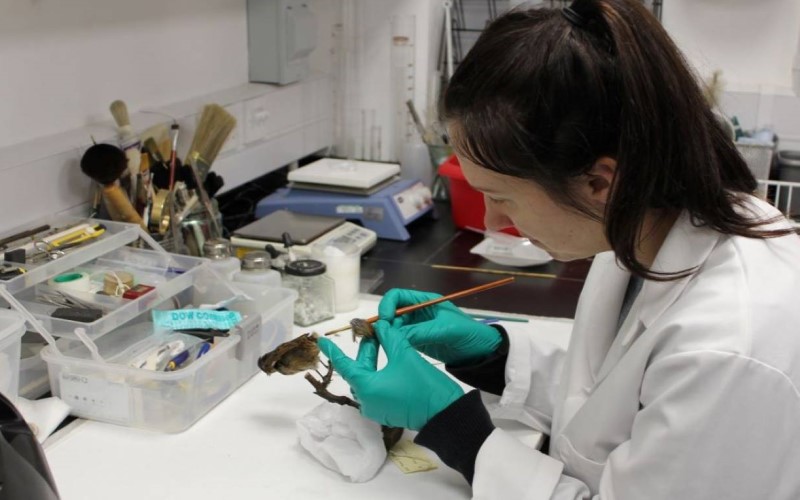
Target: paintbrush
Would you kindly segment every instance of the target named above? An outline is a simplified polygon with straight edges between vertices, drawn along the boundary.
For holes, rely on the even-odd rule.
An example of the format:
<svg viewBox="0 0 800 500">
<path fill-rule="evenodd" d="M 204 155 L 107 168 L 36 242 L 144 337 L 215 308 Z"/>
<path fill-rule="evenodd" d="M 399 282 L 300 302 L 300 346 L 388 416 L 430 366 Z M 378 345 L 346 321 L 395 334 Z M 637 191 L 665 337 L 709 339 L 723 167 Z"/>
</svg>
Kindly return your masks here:
<svg viewBox="0 0 800 500">
<path fill-rule="evenodd" d="M 144 145 L 150 140 L 154 141 L 162 158 L 168 157 L 170 153 L 171 143 L 169 123 L 159 123 L 153 126 L 152 126 L 140 133 L 140 139 L 143 145 Z M 149 111 L 141 111 L 145 113 Z M 173 118 L 172 122 L 176 122 Z"/>
<path fill-rule="evenodd" d="M 120 177 L 120 182 L 127 191 L 129 197 L 134 198 L 137 192 L 136 187 L 137 179 L 140 169 L 140 154 L 141 143 L 138 136 L 134 132 L 132 128 L 128 111 L 126 104 L 121 100 L 114 100 L 110 106 L 110 111 L 118 127 L 120 138 L 120 146 L 128 160 L 126 169 Z"/>
<path fill-rule="evenodd" d="M 89 147 L 81 158 L 80 165 L 82 172 L 102 186 L 102 193 L 109 207 L 109 211 L 115 213 L 117 219 L 126 222 L 136 223 L 143 226 L 143 221 L 132 205 L 129 198 L 116 183 L 120 176 L 126 168 L 127 158 L 124 152 L 117 147 L 109 144 L 96 144 Z"/>
<path fill-rule="evenodd" d="M 170 193 L 174 188 L 177 158 L 177 145 L 180 128 L 178 123 L 173 123 L 170 128 L 171 146 L 169 168 L 169 187 Z"/>
<path fill-rule="evenodd" d="M 441 302 L 450 301 L 504 285 L 514 281 L 514 277 L 509 277 L 482 285 L 457 292 L 421 303 L 408 306 L 395 310 L 395 318 Z M 355 326 L 360 327 L 363 325 L 370 325 L 380 319 L 378 315 L 365 319 L 354 320 L 346 326 L 328 332 L 323 335 L 328 336 L 348 330 Z M 356 321 L 356 325 L 352 324 Z"/>
<path fill-rule="evenodd" d="M 236 126 L 236 118 L 218 104 L 209 104 L 204 107 L 187 156 L 197 169 L 198 178 L 198 185 L 202 185 L 212 165 L 230 134 Z"/>
</svg>

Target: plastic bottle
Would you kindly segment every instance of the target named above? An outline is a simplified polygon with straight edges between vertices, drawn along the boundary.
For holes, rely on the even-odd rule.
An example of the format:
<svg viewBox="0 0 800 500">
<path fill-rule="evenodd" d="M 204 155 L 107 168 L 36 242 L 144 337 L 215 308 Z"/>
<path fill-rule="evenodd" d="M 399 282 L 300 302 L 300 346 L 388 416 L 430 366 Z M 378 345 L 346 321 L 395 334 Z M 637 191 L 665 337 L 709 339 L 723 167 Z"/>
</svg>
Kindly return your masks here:
<svg viewBox="0 0 800 500">
<path fill-rule="evenodd" d="M 271 268 L 271 262 L 270 255 L 264 251 L 257 250 L 246 253 L 242 259 L 241 270 L 233 274 L 233 281 L 237 282 L 261 284 L 272 287 L 281 287 L 282 283 L 280 272 Z"/>
<path fill-rule="evenodd" d="M 347 312 L 357 309 L 359 303 L 360 275 L 360 265 L 361 255 L 358 247 L 350 243 L 331 241 L 324 244 L 318 244 L 312 245 L 312 257 L 324 263 L 327 269 L 326 274 L 334 280 L 336 313 Z"/>
<path fill-rule="evenodd" d="M 232 280 L 234 274 L 241 270 L 241 263 L 239 259 L 231 255 L 231 246 L 229 241 L 224 238 L 206 240 L 203 246 L 204 256 L 210 260 L 209 265 L 227 280 Z"/>
</svg>

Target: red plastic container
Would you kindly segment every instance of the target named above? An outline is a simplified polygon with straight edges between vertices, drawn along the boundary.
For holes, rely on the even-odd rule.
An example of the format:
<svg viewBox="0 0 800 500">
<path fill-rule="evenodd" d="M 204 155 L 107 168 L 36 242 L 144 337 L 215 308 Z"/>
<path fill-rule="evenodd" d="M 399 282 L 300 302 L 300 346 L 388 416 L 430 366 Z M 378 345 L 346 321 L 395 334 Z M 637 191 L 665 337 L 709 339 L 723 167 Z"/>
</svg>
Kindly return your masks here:
<svg viewBox="0 0 800 500">
<path fill-rule="evenodd" d="M 485 230 L 484 219 L 485 207 L 483 194 L 472 188 L 465 179 L 460 165 L 456 156 L 452 155 L 440 165 L 438 172 L 440 176 L 447 178 L 449 182 L 449 193 L 453 219 L 456 226 L 461 228 Z M 502 231 L 510 234 L 520 235 L 514 228 L 509 228 Z"/>
</svg>

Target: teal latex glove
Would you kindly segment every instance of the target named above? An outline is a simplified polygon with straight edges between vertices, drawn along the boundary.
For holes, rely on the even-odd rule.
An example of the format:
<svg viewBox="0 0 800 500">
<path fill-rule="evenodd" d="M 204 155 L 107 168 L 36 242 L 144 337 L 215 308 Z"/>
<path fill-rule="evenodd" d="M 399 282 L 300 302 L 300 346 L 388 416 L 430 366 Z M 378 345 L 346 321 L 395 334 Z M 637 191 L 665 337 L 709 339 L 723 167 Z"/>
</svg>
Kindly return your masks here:
<svg viewBox="0 0 800 500">
<path fill-rule="evenodd" d="M 318 340 L 319 349 L 328 357 L 334 368 L 350 386 L 353 394 L 361 406 L 360 411 L 366 417 L 383 425 L 414 430 L 419 430 L 434 416 L 463 395 L 461 387 L 446 374 L 433 366 L 422 358 L 407 341 L 402 332 L 385 321 L 377 321 L 373 325 L 377 338 L 362 338 L 356 360 L 349 358 L 330 340 L 323 337 Z M 378 342 L 384 348 L 388 360 L 386 366 L 377 371 Z"/>
<path fill-rule="evenodd" d="M 394 320 L 408 339 L 409 343 L 418 350 L 431 357 L 450 365 L 463 365 L 477 362 L 493 353 L 501 345 L 502 337 L 496 329 L 472 318 L 450 302 L 446 301 L 403 315 Z M 392 321 L 396 310 L 403 307 L 442 297 L 438 294 L 404 289 L 390 289 L 379 302 L 378 314 L 381 320 Z"/>
</svg>

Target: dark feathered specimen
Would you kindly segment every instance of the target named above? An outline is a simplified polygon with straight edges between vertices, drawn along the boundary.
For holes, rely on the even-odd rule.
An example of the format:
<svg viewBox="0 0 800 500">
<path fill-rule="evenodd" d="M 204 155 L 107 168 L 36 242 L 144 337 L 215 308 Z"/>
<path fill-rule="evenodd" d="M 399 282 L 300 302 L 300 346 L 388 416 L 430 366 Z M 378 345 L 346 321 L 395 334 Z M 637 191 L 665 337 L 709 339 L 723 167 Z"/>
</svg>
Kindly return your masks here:
<svg viewBox="0 0 800 500">
<path fill-rule="evenodd" d="M 315 333 L 307 333 L 280 345 L 274 350 L 263 355 L 259 358 L 258 365 L 261 370 L 268 374 L 278 372 L 284 375 L 289 375 L 308 370 L 315 369 L 319 361 L 319 349 L 316 342 L 317 336 Z"/>
</svg>

